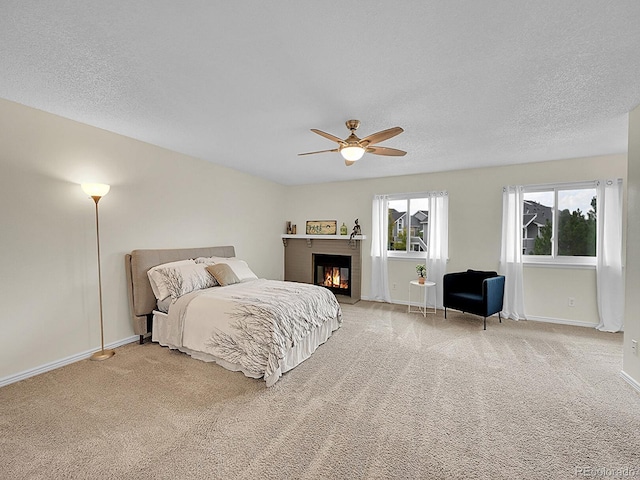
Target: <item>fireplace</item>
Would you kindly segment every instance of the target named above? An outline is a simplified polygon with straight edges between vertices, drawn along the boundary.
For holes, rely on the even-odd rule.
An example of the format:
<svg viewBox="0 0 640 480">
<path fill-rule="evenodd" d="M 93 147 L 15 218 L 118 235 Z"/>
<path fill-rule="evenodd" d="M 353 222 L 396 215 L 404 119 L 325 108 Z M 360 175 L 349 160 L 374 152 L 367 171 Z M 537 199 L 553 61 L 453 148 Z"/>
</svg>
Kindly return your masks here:
<svg viewBox="0 0 640 480">
<path fill-rule="evenodd" d="M 314 284 L 324 286 L 334 293 L 347 296 L 351 296 L 351 256 L 339 255 L 313 254 Z"/>
<path fill-rule="evenodd" d="M 328 282 L 324 267 L 331 267 L 331 287 L 327 286 L 333 292 L 340 303 L 353 304 L 361 300 L 361 282 L 362 272 L 361 247 L 363 236 L 351 240 L 349 236 L 317 235 L 283 235 L 285 272 L 284 279 L 288 281 L 321 285 Z M 331 259 L 340 258 L 337 264 L 325 262 L 327 256 Z M 339 269 L 336 273 L 340 275 L 340 281 L 334 281 L 334 267 Z M 338 288 L 346 282 L 348 282 L 348 288 Z M 348 273 L 341 270 L 348 269 Z M 322 267 L 321 271 L 318 266 Z"/>
</svg>

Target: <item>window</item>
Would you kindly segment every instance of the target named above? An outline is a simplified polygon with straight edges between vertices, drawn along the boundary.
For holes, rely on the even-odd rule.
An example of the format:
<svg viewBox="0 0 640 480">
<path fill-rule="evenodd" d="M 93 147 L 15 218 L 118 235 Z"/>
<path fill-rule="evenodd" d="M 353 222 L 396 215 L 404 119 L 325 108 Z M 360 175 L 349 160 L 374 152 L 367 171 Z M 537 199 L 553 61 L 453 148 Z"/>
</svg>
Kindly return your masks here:
<svg viewBox="0 0 640 480">
<path fill-rule="evenodd" d="M 428 207 L 429 199 L 421 194 L 398 196 L 391 196 L 388 203 L 388 223 L 387 248 L 390 256 L 423 256 L 427 250 L 428 230 Z"/>
<path fill-rule="evenodd" d="M 572 184 L 553 186 L 525 187 L 523 205 L 523 254 L 526 262 L 590 264 L 595 264 L 596 250 L 596 228 L 597 224 L 596 205 L 596 189 L 593 183 L 587 184 Z"/>
</svg>

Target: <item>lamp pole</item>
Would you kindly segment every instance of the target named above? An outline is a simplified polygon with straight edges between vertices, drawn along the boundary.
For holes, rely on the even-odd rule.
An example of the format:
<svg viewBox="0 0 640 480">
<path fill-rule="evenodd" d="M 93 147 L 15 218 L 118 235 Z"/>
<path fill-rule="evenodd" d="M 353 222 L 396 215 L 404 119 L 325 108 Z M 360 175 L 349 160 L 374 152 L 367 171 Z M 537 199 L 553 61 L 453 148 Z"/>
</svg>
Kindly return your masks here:
<svg viewBox="0 0 640 480">
<path fill-rule="evenodd" d="M 115 350 L 104 350 L 104 335 L 103 312 L 102 286 L 101 277 L 100 239 L 99 228 L 99 214 L 98 203 L 101 198 L 108 193 L 110 186 L 103 184 L 82 184 L 83 190 L 94 200 L 95 204 L 96 230 L 97 252 L 97 257 L 99 296 L 100 329 L 101 337 L 101 350 L 91 355 L 90 360 L 105 360 L 115 355 Z"/>
</svg>

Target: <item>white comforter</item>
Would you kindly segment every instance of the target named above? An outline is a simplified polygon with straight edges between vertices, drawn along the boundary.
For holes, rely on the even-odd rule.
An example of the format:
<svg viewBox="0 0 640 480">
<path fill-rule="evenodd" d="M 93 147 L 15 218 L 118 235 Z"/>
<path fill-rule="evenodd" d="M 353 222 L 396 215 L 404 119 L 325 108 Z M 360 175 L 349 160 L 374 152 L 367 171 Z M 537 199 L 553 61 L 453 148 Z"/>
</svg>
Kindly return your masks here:
<svg viewBox="0 0 640 480">
<path fill-rule="evenodd" d="M 323 328 L 328 335 L 341 324 L 341 308 L 332 292 L 322 287 L 299 283 L 259 279 L 233 285 L 205 289 L 182 296 L 169 308 L 168 320 L 164 334 L 165 341 L 170 347 L 192 352 L 201 352 L 238 367 L 250 377 L 270 379 L 278 372 L 282 361 L 290 350 Z M 280 373 L 272 380 L 266 382 L 273 384 Z"/>
</svg>

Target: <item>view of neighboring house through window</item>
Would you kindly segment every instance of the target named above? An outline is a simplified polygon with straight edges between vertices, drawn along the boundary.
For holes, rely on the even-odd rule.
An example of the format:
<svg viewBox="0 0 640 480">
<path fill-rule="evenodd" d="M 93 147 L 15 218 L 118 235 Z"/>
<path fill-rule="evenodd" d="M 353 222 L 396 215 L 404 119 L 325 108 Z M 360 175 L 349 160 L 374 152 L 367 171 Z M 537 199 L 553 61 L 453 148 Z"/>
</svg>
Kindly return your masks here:
<svg viewBox="0 0 640 480">
<path fill-rule="evenodd" d="M 555 187 L 538 187 L 534 189 L 525 188 L 523 206 L 523 254 L 527 256 L 534 256 L 554 259 L 561 257 L 586 257 L 596 257 L 596 190 L 593 184 L 583 185 L 575 184 Z"/>
<path fill-rule="evenodd" d="M 428 230 L 428 198 L 418 197 L 400 198 L 390 199 L 388 203 L 388 233 L 387 240 L 388 250 L 394 252 L 403 252 L 407 253 L 414 252 L 426 252 L 427 248 Z"/>
</svg>

